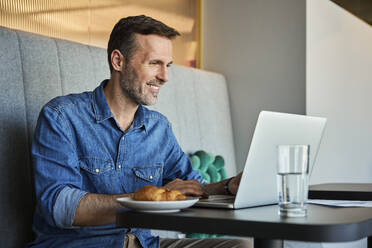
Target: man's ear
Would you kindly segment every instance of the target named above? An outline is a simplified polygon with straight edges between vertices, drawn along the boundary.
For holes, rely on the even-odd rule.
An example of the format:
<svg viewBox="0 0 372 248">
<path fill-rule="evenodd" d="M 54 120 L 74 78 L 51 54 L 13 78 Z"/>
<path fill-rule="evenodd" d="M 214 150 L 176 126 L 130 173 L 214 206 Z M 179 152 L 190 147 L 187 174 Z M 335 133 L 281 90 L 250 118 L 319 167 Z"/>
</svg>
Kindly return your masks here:
<svg viewBox="0 0 372 248">
<path fill-rule="evenodd" d="M 118 71 L 122 71 L 125 66 L 125 59 L 121 52 L 117 49 L 116 49 L 111 52 L 111 63 L 114 70 Z"/>
</svg>

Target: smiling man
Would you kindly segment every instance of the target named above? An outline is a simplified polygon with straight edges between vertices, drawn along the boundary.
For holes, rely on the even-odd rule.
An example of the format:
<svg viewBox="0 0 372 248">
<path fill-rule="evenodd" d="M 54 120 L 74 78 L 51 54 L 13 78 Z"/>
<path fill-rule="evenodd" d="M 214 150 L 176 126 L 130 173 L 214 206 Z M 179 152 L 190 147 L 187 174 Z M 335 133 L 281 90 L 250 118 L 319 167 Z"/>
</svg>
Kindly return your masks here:
<svg viewBox="0 0 372 248">
<path fill-rule="evenodd" d="M 154 19 L 144 16 L 135 16 L 122 19 L 114 26 L 108 45 L 108 60 L 111 72 L 110 79 L 103 81 L 94 91 L 58 97 L 46 104 L 41 111 L 36 128 L 32 148 L 37 204 L 33 227 L 37 238 L 28 247 L 111 247 L 115 248 L 132 247 L 183 247 L 188 245 L 195 247 L 215 247 L 217 242 L 223 247 L 246 247 L 246 241 L 225 239 L 185 240 L 160 239 L 151 235 L 149 230 L 117 228 L 114 223 L 116 210 L 122 207 L 115 198 L 127 196 L 148 184 L 179 190 L 184 194 L 198 196 L 210 193 L 219 194 L 236 193 L 241 176 L 219 183 L 205 184 L 200 174 L 193 170 L 189 159 L 179 146 L 167 118 L 158 112 L 147 109 L 144 105 L 152 105 L 156 103 L 161 89 L 168 81 L 169 67 L 172 63 L 172 39 L 179 35 L 177 31 Z"/>
</svg>

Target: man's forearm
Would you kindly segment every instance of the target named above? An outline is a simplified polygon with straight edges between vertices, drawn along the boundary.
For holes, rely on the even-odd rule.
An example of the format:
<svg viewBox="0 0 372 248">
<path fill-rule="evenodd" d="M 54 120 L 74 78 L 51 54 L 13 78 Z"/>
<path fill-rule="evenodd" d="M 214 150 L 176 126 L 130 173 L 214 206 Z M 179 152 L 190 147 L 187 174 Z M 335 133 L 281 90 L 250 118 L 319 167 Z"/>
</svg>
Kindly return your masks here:
<svg viewBox="0 0 372 248">
<path fill-rule="evenodd" d="M 240 182 L 242 174 L 243 173 L 239 173 L 237 176 L 227 179 L 224 180 L 219 182 L 213 183 L 206 185 L 204 189 L 206 193 L 210 195 L 221 194 L 229 194 L 236 195 Z"/>
<path fill-rule="evenodd" d="M 225 190 L 224 186 L 228 179 L 218 182 L 214 183 L 212 183 L 205 185 L 205 189 L 204 187 L 205 192 L 209 195 L 222 195 L 227 194 L 229 193 Z"/>
<path fill-rule="evenodd" d="M 131 194 L 114 195 L 110 195 L 100 194 L 87 193 L 81 200 L 76 210 L 73 226 L 87 226 L 102 225 L 110 223 L 115 221 L 116 210 L 123 207 L 116 201 L 116 198 L 128 196 Z"/>
</svg>

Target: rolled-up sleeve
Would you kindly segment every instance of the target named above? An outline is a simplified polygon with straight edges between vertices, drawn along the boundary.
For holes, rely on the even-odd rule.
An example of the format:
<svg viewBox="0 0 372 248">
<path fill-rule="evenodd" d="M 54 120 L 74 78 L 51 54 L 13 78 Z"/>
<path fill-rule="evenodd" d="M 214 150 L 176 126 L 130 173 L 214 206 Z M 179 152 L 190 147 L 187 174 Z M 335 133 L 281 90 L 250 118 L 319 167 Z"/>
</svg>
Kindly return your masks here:
<svg viewBox="0 0 372 248">
<path fill-rule="evenodd" d="M 75 217 L 75 213 L 78 205 L 80 201 L 87 192 L 77 189 L 71 188 L 67 186 L 61 190 L 58 195 L 55 202 L 53 211 L 53 215 L 56 225 L 61 228 L 73 228 L 73 222 Z"/>
<path fill-rule="evenodd" d="M 34 170 L 37 205 L 38 211 L 49 225 L 64 228 L 71 228 L 75 215 L 76 209 L 81 199 L 86 193 L 81 189 L 82 179 L 79 168 L 78 157 L 72 137 L 70 127 L 59 110 L 51 107 L 45 106 L 40 113 L 35 132 L 32 147 L 32 154 Z"/>
</svg>

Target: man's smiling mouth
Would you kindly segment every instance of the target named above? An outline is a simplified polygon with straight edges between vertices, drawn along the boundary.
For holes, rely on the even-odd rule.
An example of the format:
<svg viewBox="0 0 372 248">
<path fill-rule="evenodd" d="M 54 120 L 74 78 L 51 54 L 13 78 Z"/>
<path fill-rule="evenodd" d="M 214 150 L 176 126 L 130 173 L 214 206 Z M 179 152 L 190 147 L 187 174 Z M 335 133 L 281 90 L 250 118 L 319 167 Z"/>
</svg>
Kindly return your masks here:
<svg viewBox="0 0 372 248">
<path fill-rule="evenodd" d="M 161 87 L 153 85 L 149 84 L 150 87 L 156 90 L 160 90 L 158 89 Z"/>
</svg>

